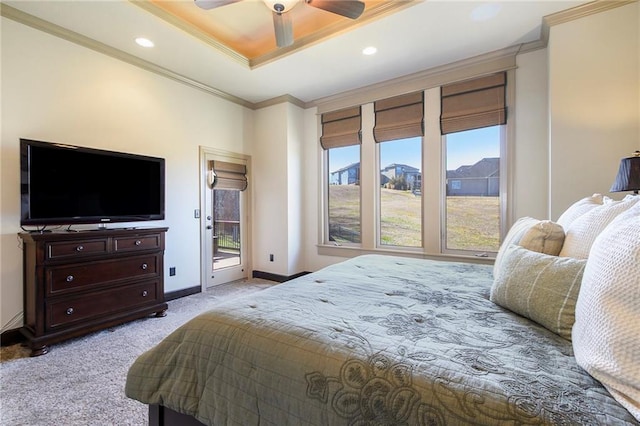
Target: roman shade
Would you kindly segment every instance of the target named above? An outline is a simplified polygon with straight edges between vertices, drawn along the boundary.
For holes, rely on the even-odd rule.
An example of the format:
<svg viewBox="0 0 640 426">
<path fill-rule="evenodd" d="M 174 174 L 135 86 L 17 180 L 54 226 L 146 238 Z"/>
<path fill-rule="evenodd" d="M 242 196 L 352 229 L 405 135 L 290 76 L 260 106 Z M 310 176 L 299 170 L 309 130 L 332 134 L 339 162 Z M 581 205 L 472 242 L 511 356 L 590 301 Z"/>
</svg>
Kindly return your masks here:
<svg viewBox="0 0 640 426">
<path fill-rule="evenodd" d="M 506 73 L 502 72 L 482 77 L 442 86 L 441 91 L 441 134 L 446 134 L 496 125 L 502 125 L 506 123 L 506 106 L 505 99 Z"/>
<path fill-rule="evenodd" d="M 217 189 L 235 190 L 244 191 L 248 185 L 246 174 L 246 166 L 242 164 L 219 161 L 210 161 L 210 175 L 209 182 L 212 188 Z"/>
<path fill-rule="evenodd" d="M 420 91 L 377 101 L 374 104 L 375 117 L 374 138 L 376 142 L 381 142 L 420 136 L 424 136 L 424 92 Z"/>
<path fill-rule="evenodd" d="M 357 106 L 341 110 L 325 113 L 321 115 L 322 131 L 322 135 L 320 139 L 321 146 L 326 150 L 333 148 L 342 147 L 361 144 L 361 107 Z"/>
</svg>

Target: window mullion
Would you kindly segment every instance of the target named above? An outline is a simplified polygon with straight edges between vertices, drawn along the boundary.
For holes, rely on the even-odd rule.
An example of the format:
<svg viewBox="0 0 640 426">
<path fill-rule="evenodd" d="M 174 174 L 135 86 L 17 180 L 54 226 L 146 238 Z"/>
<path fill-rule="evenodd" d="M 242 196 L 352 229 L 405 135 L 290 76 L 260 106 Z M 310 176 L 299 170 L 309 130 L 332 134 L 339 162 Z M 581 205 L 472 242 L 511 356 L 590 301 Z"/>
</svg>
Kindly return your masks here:
<svg viewBox="0 0 640 426">
<path fill-rule="evenodd" d="M 362 105 L 362 134 L 361 157 L 361 177 L 360 181 L 361 189 L 361 244 L 363 249 L 374 249 L 376 245 L 377 235 L 377 228 L 376 221 L 378 205 L 376 186 L 377 185 L 376 164 L 376 145 L 373 137 L 374 119 L 374 112 L 373 103 Z"/>
<path fill-rule="evenodd" d="M 443 172 L 442 157 L 442 147 L 440 129 L 440 87 L 425 90 L 425 133 L 423 145 L 423 175 L 422 179 L 423 215 L 423 240 L 424 252 L 433 254 L 441 252 L 441 230 L 444 226 L 442 212 L 443 206 L 442 202 L 443 198 L 442 193 L 443 189 L 442 178 Z"/>
</svg>

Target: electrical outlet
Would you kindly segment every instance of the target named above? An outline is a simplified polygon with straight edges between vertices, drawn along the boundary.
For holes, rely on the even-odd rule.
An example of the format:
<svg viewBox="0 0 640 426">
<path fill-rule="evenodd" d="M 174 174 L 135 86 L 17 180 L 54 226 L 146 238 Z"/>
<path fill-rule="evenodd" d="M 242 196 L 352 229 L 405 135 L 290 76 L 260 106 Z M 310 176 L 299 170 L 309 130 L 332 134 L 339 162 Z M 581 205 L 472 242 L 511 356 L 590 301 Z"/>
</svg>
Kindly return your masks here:
<svg viewBox="0 0 640 426">
<path fill-rule="evenodd" d="M 171 276 L 175 276 L 176 274 L 176 267 L 170 267 L 169 270 L 169 275 Z"/>
<path fill-rule="evenodd" d="M 274 260 L 274 255 L 272 254 L 270 254 L 269 257 L 270 262 L 273 262 Z"/>
</svg>

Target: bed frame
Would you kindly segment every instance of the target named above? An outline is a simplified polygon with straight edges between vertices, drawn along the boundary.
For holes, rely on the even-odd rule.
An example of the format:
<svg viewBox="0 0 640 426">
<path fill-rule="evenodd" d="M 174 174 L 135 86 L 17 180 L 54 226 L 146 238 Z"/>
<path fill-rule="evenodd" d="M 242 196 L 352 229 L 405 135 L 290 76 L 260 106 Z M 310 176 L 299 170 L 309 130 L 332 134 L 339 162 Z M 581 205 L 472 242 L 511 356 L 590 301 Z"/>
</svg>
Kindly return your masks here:
<svg viewBox="0 0 640 426">
<path fill-rule="evenodd" d="M 206 426 L 194 418 L 194 417 L 179 413 L 166 407 L 159 405 L 149 405 L 149 426 Z"/>
</svg>

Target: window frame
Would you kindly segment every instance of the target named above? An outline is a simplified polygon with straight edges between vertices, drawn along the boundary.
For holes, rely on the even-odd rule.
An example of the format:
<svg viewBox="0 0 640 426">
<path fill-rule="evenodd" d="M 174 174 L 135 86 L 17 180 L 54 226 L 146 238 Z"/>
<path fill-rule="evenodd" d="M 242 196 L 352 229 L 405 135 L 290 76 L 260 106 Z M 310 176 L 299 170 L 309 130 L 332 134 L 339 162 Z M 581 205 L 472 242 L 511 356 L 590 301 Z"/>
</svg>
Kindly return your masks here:
<svg viewBox="0 0 640 426">
<path fill-rule="evenodd" d="M 513 219 L 512 193 L 513 189 L 513 146 L 515 142 L 515 66 L 514 57 L 506 56 L 495 59 L 495 67 L 481 67 L 480 71 L 474 66 L 448 69 L 448 76 L 440 76 L 437 72 L 423 77 L 425 118 L 425 134 L 422 141 L 422 234 L 422 248 L 379 246 L 379 193 L 376 189 L 379 184 L 378 173 L 374 169 L 379 163 L 379 151 L 373 137 L 373 130 L 375 117 L 373 105 L 376 99 L 394 96 L 394 88 L 376 88 L 371 90 L 371 94 L 360 94 L 338 101 L 332 101 L 317 107 L 323 112 L 337 105 L 343 107 L 351 102 L 360 103 L 362 108 L 362 132 L 360 180 L 361 212 L 361 244 L 354 246 L 336 246 L 328 242 L 328 209 L 325 201 L 328 196 L 328 169 L 326 153 L 320 156 L 322 174 L 319 183 L 321 187 L 320 217 L 324 218 L 319 225 L 318 254 L 324 256 L 349 257 L 365 254 L 387 254 L 432 259 L 442 259 L 491 264 L 495 256 L 494 251 L 482 257 L 476 256 L 474 252 L 444 250 L 443 242 L 444 222 L 443 216 L 446 193 L 443 177 L 446 173 L 439 120 L 440 110 L 440 89 L 444 84 L 503 71 L 507 72 L 506 99 L 507 121 L 501 130 L 500 167 L 500 241 L 502 241 Z M 408 90 L 406 85 L 400 85 L 395 94 L 415 91 L 415 84 Z M 435 186 L 428 187 L 428 182 L 433 179 L 437 180 Z"/>
<path fill-rule="evenodd" d="M 447 201 L 446 188 L 447 184 L 446 171 L 446 143 L 447 135 L 441 135 L 441 161 L 442 167 L 441 186 L 440 190 L 442 195 L 442 199 L 440 215 L 441 233 L 441 238 L 440 242 L 441 248 L 441 252 L 446 255 L 467 256 L 495 258 L 498 250 L 492 251 L 482 251 L 454 249 L 448 249 L 446 244 L 447 236 Z M 507 143 L 507 124 L 499 126 L 500 162 L 499 207 L 500 220 L 499 227 L 500 236 L 499 241 L 501 242 L 504 236 L 504 216 L 506 213 L 506 179 L 502 179 L 504 168 L 506 164 L 503 158 L 503 154 L 506 153 Z"/>
<path fill-rule="evenodd" d="M 330 236 L 329 207 L 330 174 L 329 153 L 330 149 L 322 149 L 322 156 L 323 172 L 322 177 L 323 209 L 322 244 L 326 246 L 343 247 L 350 247 L 354 248 L 361 247 L 363 236 L 363 228 L 362 224 L 363 216 L 363 209 L 362 204 L 363 198 L 363 194 L 361 182 L 362 170 L 362 144 L 360 144 L 359 155 L 360 169 L 359 174 L 360 184 L 358 185 L 359 189 L 359 201 L 360 239 L 361 243 L 347 243 L 331 241 Z"/>
<path fill-rule="evenodd" d="M 424 252 L 425 242 L 425 237 L 424 228 L 425 224 L 424 205 L 424 198 L 421 194 L 420 206 L 421 218 L 421 246 L 403 246 L 386 244 L 382 244 L 381 211 L 382 206 L 381 193 L 382 184 L 381 179 L 380 166 L 382 168 L 380 151 L 382 143 L 393 142 L 397 140 L 389 140 L 391 141 L 377 142 L 375 145 L 375 156 L 376 176 L 375 183 L 376 187 L 375 196 L 375 204 L 376 208 L 375 213 L 376 236 L 375 240 L 376 244 L 376 249 L 387 251 L 400 251 L 421 253 Z M 421 165 L 420 173 L 423 177 L 423 168 L 425 163 L 424 152 L 425 136 L 420 137 Z M 421 178 L 423 182 L 425 178 Z"/>
</svg>

